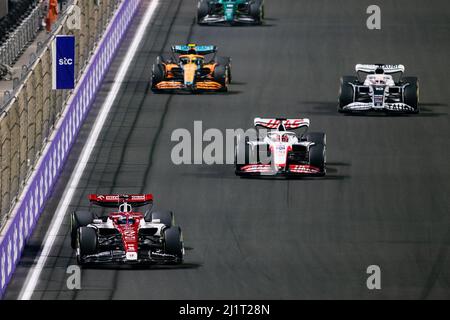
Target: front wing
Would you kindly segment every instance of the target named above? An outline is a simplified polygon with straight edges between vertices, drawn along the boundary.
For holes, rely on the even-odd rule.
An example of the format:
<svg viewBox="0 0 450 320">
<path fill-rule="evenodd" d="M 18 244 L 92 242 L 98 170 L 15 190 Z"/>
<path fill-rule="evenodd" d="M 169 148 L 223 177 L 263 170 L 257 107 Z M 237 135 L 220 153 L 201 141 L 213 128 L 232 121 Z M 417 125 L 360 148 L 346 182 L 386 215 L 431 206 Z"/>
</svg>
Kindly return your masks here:
<svg viewBox="0 0 450 320">
<path fill-rule="evenodd" d="M 376 111 L 388 112 L 399 113 L 414 113 L 415 109 L 407 104 L 401 103 L 385 103 L 381 106 L 376 106 L 371 102 L 355 102 L 342 107 L 342 112 L 353 112 Z"/>
<path fill-rule="evenodd" d="M 117 264 L 177 264 L 182 263 L 182 258 L 177 256 L 149 250 L 145 250 L 138 253 L 137 257 L 133 259 L 129 259 L 125 251 L 119 250 L 112 250 L 110 251 L 103 251 L 95 254 L 79 257 L 79 261 L 83 264 L 106 264 L 110 263 Z"/>
<path fill-rule="evenodd" d="M 274 168 L 274 166 L 270 164 L 250 164 L 239 167 L 237 167 L 235 173 L 239 176 L 287 176 L 285 177 L 293 176 L 325 176 L 325 171 L 321 171 L 320 169 L 310 165 L 306 164 L 291 164 L 284 168 Z"/>
<path fill-rule="evenodd" d="M 232 21 L 227 20 L 225 16 L 211 15 L 207 15 L 199 21 L 199 24 L 209 25 L 218 24 L 261 24 L 261 22 L 249 16 L 243 15 L 236 15 Z"/>
<path fill-rule="evenodd" d="M 166 80 L 158 83 L 152 87 L 152 91 L 188 91 L 192 92 L 207 91 L 223 91 L 227 88 L 217 82 L 209 80 L 203 81 L 199 81 L 192 85 L 187 86 L 183 82 L 179 81 L 170 80 Z"/>
</svg>

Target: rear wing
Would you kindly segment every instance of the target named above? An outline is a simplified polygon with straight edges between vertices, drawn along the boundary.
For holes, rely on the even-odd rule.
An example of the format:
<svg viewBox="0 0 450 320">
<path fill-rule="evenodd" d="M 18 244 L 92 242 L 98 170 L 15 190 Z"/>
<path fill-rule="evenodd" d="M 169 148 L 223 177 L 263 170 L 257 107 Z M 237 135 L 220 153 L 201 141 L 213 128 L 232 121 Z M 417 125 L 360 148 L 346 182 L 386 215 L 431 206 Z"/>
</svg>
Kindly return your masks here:
<svg viewBox="0 0 450 320">
<path fill-rule="evenodd" d="M 199 46 L 195 44 L 189 44 L 187 45 L 176 45 L 172 46 L 172 51 L 173 53 L 184 54 L 196 54 L 203 55 L 212 54 L 217 52 L 217 46 L 212 45 L 200 46 Z"/>
<path fill-rule="evenodd" d="M 357 64 L 355 67 L 356 72 L 373 73 L 379 68 L 382 68 L 386 74 L 399 73 L 404 73 L 405 69 L 404 65 L 398 64 L 400 65 L 394 65 L 374 64 Z"/>
<path fill-rule="evenodd" d="M 103 195 L 91 194 L 89 196 L 89 200 L 92 204 L 97 205 L 103 207 L 117 207 L 124 203 L 128 203 L 133 205 L 133 207 L 140 207 L 154 203 L 153 202 L 153 194 L 145 194 L 123 195 Z"/>
<path fill-rule="evenodd" d="M 385 74 L 393 75 L 395 82 L 398 82 L 403 76 L 405 69 L 404 65 L 399 64 L 399 65 L 372 64 L 371 64 L 358 64 L 354 67 L 357 73 L 358 79 L 361 82 L 363 82 L 366 75 L 369 74 L 374 74 L 377 69 L 381 68 L 383 69 Z"/>
<path fill-rule="evenodd" d="M 283 131 L 305 127 L 309 127 L 310 123 L 310 120 L 305 118 L 301 119 L 301 118 L 297 119 L 275 118 L 254 118 L 254 127 L 263 127 L 269 129 L 273 129 Z"/>
</svg>

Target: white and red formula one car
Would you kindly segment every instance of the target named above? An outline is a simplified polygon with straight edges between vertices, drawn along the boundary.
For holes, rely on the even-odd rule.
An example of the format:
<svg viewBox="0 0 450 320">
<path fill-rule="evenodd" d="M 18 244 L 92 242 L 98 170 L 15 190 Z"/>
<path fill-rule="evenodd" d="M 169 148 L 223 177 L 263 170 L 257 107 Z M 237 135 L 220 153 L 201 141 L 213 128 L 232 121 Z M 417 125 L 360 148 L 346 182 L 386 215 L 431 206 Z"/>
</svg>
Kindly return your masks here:
<svg viewBox="0 0 450 320">
<path fill-rule="evenodd" d="M 310 119 L 295 119 L 275 118 L 271 119 L 255 118 L 254 125 L 258 133 L 256 139 L 245 135 L 239 136 L 235 150 L 235 175 L 242 176 L 324 176 L 326 172 L 326 135 L 323 133 L 306 133 L 310 123 Z M 302 130 L 303 132 L 299 134 L 288 130 Z M 261 132 L 258 128 L 265 128 L 265 132 Z"/>
<path fill-rule="evenodd" d="M 181 229 L 174 225 L 173 213 L 169 211 L 152 211 L 153 199 L 152 194 L 132 195 L 94 195 L 89 195 L 90 202 L 95 205 L 108 208 L 117 208 L 114 212 L 106 214 L 95 214 L 89 211 L 76 211 L 71 216 L 71 245 L 76 251 L 77 260 L 79 264 L 102 263 L 146 263 L 177 264 L 182 263 L 184 255 L 184 249 Z M 133 207 L 147 207 L 144 213 L 134 211 Z"/>
</svg>

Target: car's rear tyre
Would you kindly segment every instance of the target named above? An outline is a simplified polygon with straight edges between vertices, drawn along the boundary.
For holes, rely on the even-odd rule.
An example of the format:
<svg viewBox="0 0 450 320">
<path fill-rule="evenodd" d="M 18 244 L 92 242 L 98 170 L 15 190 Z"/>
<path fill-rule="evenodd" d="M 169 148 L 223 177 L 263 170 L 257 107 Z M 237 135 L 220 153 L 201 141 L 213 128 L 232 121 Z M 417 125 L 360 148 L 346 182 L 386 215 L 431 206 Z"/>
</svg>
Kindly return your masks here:
<svg viewBox="0 0 450 320">
<path fill-rule="evenodd" d="M 70 221 L 71 235 L 71 247 L 76 250 L 77 238 L 77 233 L 79 228 L 81 227 L 85 227 L 93 222 L 94 218 L 94 217 L 93 213 L 85 211 L 78 211 L 72 213 Z"/>
<path fill-rule="evenodd" d="M 83 257 L 97 253 L 98 240 L 96 231 L 92 228 L 88 227 L 82 227 L 78 229 L 78 249 L 77 258 L 79 265 L 84 263 Z"/>
<path fill-rule="evenodd" d="M 305 134 L 303 138 L 307 141 L 309 142 L 313 142 L 317 144 L 321 144 L 326 145 L 326 135 L 325 133 L 317 132 L 309 132 Z"/>
<path fill-rule="evenodd" d="M 166 254 L 168 254 L 173 255 L 177 257 L 179 261 L 177 262 L 182 262 L 184 250 L 183 247 L 183 241 L 181 229 L 178 227 L 172 227 L 164 230 L 164 250 Z"/>
<path fill-rule="evenodd" d="M 198 4 L 197 13 L 197 23 L 200 24 L 201 24 L 202 19 L 208 15 L 209 11 L 209 6 L 207 1 L 205 0 L 199 0 Z"/>
<path fill-rule="evenodd" d="M 220 65 L 222 65 L 226 67 L 226 70 L 227 84 L 230 84 L 232 81 L 231 62 L 231 58 L 229 57 L 218 57 L 217 59 L 216 57 L 216 62 Z"/>
<path fill-rule="evenodd" d="M 309 159 L 310 165 L 319 169 L 320 169 L 320 175 L 325 175 L 326 169 L 326 137 L 325 133 L 317 133 L 313 132 L 311 133 L 307 133 L 305 136 L 306 141 L 315 143 L 309 148 Z"/>
<path fill-rule="evenodd" d="M 160 210 L 156 211 L 154 211 L 148 216 L 149 220 L 146 219 L 147 223 L 156 220 L 160 220 L 160 223 L 164 224 L 165 226 L 171 228 L 174 224 L 174 216 L 172 211 Z"/>
<path fill-rule="evenodd" d="M 355 95 L 353 86 L 348 83 L 355 83 L 358 81 L 356 76 L 345 76 L 341 78 L 340 83 L 339 99 L 338 112 L 344 112 L 343 107 L 355 101 L 355 99 L 354 95 Z"/>
<path fill-rule="evenodd" d="M 405 87 L 404 94 L 404 103 L 414 108 L 413 114 L 414 113 L 419 113 L 420 109 L 419 104 L 419 82 L 417 77 L 404 77 L 402 81 L 409 84 Z"/>
<path fill-rule="evenodd" d="M 217 65 L 214 70 L 213 75 L 214 81 L 218 83 L 222 86 L 220 90 L 218 91 L 225 92 L 227 91 L 227 81 L 228 83 L 227 74 L 227 70 L 226 66 L 222 65 Z"/>
<path fill-rule="evenodd" d="M 263 22 L 264 18 L 264 5 L 263 0 L 255 0 L 254 2 L 250 4 L 250 8 L 249 10 L 250 16 L 256 21 L 254 22 L 260 24 Z"/>
</svg>

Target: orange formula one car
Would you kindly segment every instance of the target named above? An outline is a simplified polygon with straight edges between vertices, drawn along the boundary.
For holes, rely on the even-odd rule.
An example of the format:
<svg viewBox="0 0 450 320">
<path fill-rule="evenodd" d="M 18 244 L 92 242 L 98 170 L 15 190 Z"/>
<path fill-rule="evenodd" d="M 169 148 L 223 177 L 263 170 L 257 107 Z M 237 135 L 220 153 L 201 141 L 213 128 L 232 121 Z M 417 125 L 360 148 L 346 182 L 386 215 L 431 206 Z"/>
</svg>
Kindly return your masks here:
<svg viewBox="0 0 450 320">
<path fill-rule="evenodd" d="M 160 56 L 157 58 L 152 70 L 152 81 L 151 88 L 154 93 L 167 92 L 185 91 L 193 93 L 200 92 L 226 92 L 231 81 L 231 59 L 228 57 L 216 57 L 217 50 L 217 46 L 198 46 L 194 44 L 172 46 L 172 59 L 166 60 Z M 212 58 L 207 60 L 205 56 L 213 54 Z"/>
</svg>

